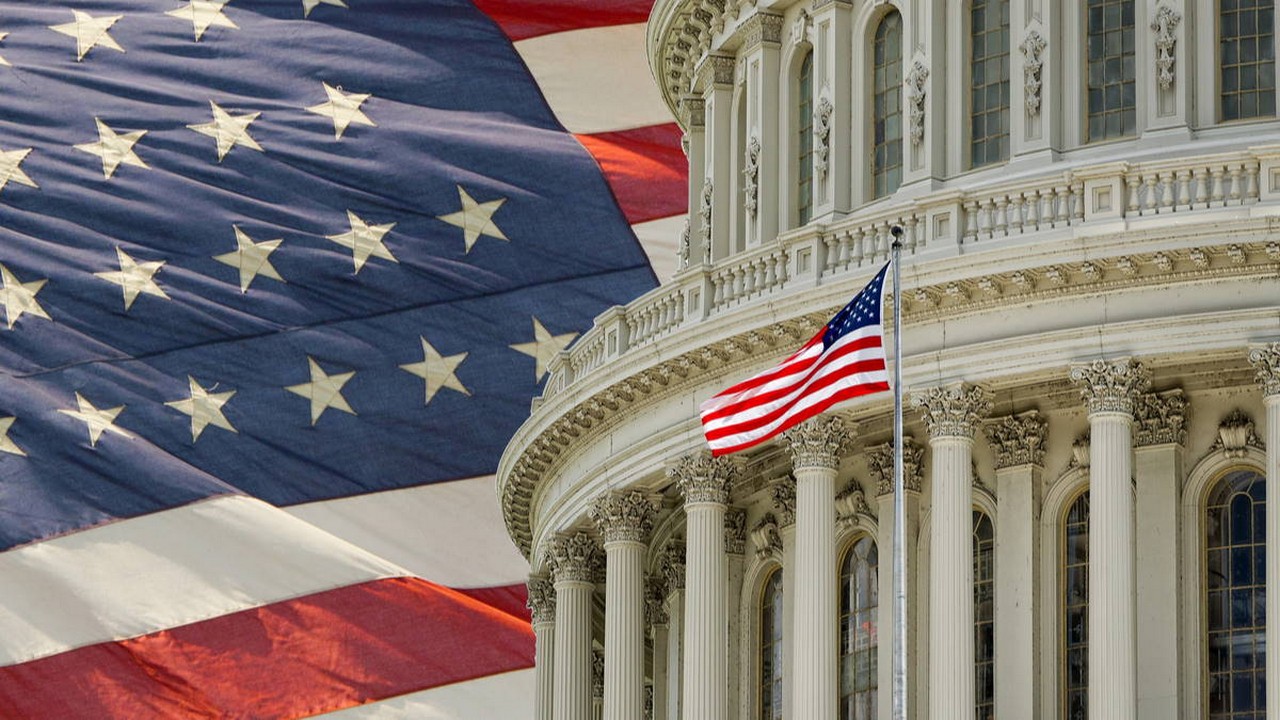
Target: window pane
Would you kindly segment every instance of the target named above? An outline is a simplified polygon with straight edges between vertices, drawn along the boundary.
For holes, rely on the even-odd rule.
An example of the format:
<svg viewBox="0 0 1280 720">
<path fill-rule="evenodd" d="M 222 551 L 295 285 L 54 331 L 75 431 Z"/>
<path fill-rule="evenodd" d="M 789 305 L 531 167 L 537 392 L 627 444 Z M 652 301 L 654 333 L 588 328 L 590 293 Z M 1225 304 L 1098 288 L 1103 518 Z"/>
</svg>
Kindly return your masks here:
<svg viewBox="0 0 1280 720">
<path fill-rule="evenodd" d="M 759 677 L 758 691 L 760 720 L 782 720 L 784 716 L 782 687 L 783 673 L 782 651 L 783 615 L 782 571 L 774 569 L 766 581 L 761 598 L 760 616 Z"/>
<path fill-rule="evenodd" d="M 842 562 L 840 579 L 841 589 L 840 625 L 842 630 L 840 669 L 840 706 L 841 720 L 873 719 L 877 693 L 878 599 L 878 557 L 874 540 L 864 536 L 855 541 L 846 553 Z"/>
<path fill-rule="evenodd" d="M 1006 160 L 1008 131 L 1009 59 L 1008 0 L 973 0 L 973 10 L 970 17 L 971 49 L 970 64 L 971 166 L 975 167 Z"/>
<path fill-rule="evenodd" d="M 1063 706 L 1067 720 L 1084 720 L 1087 716 L 1087 613 L 1088 609 L 1087 558 L 1089 511 L 1089 496 L 1087 491 L 1079 496 L 1069 508 L 1063 530 L 1062 547 L 1063 566 L 1060 571 L 1063 614 L 1060 621 L 1062 625 Z M 1086 548 L 1069 555 L 1067 548 Z"/>
<path fill-rule="evenodd" d="M 994 720 L 994 528 L 989 518 L 980 511 L 973 512 L 974 603 L 976 679 L 974 720 Z"/>
<path fill-rule="evenodd" d="M 1136 99 L 1132 87 L 1135 80 L 1134 49 L 1134 0 L 1088 0 L 1086 15 L 1088 52 L 1087 125 L 1087 140 L 1092 142 L 1135 134 L 1136 126 Z"/>
<path fill-rule="evenodd" d="M 1275 116 L 1274 28 L 1274 0 L 1220 0 L 1218 9 L 1220 113 L 1223 120 Z"/>
<path fill-rule="evenodd" d="M 891 11 L 881 20 L 876 30 L 874 41 L 875 66 L 873 70 L 873 125 L 876 129 L 873 150 L 873 187 L 875 198 L 895 192 L 900 185 L 902 161 L 901 126 L 902 105 L 900 91 L 902 82 L 901 17 L 897 11 Z"/>
<path fill-rule="evenodd" d="M 799 224 L 803 225 L 811 219 L 812 209 L 813 137 L 812 52 L 802 60 L 798 81 L 799 99 L 797 110 L 798 137 L 797 142 L 797 212 Z"/>
</svg>

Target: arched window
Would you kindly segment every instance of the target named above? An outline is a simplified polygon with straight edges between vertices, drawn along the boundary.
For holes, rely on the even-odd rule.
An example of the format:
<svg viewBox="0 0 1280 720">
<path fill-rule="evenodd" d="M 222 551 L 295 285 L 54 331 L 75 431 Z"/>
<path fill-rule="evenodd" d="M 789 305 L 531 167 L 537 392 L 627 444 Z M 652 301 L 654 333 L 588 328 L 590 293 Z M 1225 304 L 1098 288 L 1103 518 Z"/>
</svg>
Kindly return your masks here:
<svg viewBox="0 0 1280 720">
<path fill-rule="evenodd" d="M 872 720 L 877 717 L 878 573 L 878 556 L 876 544 L 872 538 L 864 536 L 856 540 L 846 553 L 841 567 L 840 588 L 840 636 L 841 649 L 840 714 L 841 720 Z"/>
<path fill-rule="evenodd" d="M 1211 720 L 1263 717 L 1265 710 L 1265 633 L 1266 501 L 1264 476 L 1251 469 L 1239 469 L 1225 474 L 1211 490 L 1205 511 L 1204 529 L 1206 554 L 1205 569 L 1206 599 L 1207 717 Z"/>
<path fill-rule="evenodd" d="M 1275 115 L 1274 0 L 1219 0 L 1218 14 L 1221 116 L 1224 121 Z"/>
<path fill-rule="evenodd" d="M 903 160 L 902 95 L 903 78 L 902 65 L 902 24 L 900 14 L 895 10 L 886 15 L 877 27 L 874 38 L 873 73 L 873 195 L 878 198 L 895 192 L 901 184 Z"/>
<path fill-rule="evenodd" d="M 971 114 L 970 158 L 972 168 L 1006 160 L 1008 156 L 1009 134 L 1009 0 L 973 0 L 970 15 L 971 47 L 970 66 Z"/>
<path fill-rule="evenodd" d="M 799 224 L 803 225 L 811 219 L 813 206 L 813 74 L 813 55 L 810 51 L 804 58 L 801 64 L 798 82 L 799 87 L 797 155 L 797 207 Z"/>
<path fill-rule="evenodd" d="M 1091 142 L 1134 135 L 1136 131 L 1135 38 L 1135 0 L 1087 0 L 1087 140 Z"/>
<path fill-rule="evenodd" d="M 783 672 L 783 595 L 781 570 L 775 568 L 765 582 L 760 605 L 759 683 L 758 687 L 759 705 L 759 719 L 764 720 L 782 720 L 784 716 L 784 701 L 782 684 Z"/>
<path fill-rule="evenodd" d="M 994 720 L 994 710 L 994 529 L 991 521 L 985 513 L 975 510 L 973 514 L 974 601 L 976 678 L 975 693 L 975 720 Z"/>
<path fill-rule="evenodd" d="M 1088 687 L 1087 664 L 1088 563 L 1089 529 L 1089 494 L 1085 490 L 1070 506 L 1063 525 L 1061 581 L 1062 586 L 1063 690 L 1063 717 L 1067 720 L 1085 720 L 1087 716 L 1087 691 Z"/>
</svg>

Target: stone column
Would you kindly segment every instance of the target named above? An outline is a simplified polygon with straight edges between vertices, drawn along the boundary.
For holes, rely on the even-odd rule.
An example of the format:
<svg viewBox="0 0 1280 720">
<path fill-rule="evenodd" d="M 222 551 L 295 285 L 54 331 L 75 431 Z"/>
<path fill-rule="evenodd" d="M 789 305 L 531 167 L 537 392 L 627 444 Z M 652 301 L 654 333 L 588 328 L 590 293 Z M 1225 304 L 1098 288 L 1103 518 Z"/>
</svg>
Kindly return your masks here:
<svg viewBox="0 0 1280 720">
<path fill-rule="evenodd" d="M 705 452 L 682 457 L 668 473 L 678 483 L 685 500 L 686 526 L 686 593 L 683 701 L 682 720 L 726 720 L 728 711 L 727 618 L 727 561 L 724 544 L 724 518 L 731 482 L 736 473 L 736 465 L 726 458 L 715 458 Z"/>
<path fill-rule="evenodd" d="M 796 666 L 796 643 L 792 633 L 784 630 L 793 627 L 796 614 L 796 569 L 798 564 L 796 549 L 796 487 L 794 478 L 786 476 L 775 481 L 771 491 L 773 506 L 777 515 L 779 540 L 781 549 L 783 604 L 783 691 L 782 706 L 784 710 L 792 708 L 797 679 L 793 670 Z"/>
<path fill-rule="evenodd" d="M 651 576 L 646 584 L 645 605 L 645 620 L 652 642 L 652 676 L 651 697 L 652 715 L 654 720 L 668 720 L 668 651 L 669 615 L 665 605 L 667 586 L 665 579 L 660 575 Z"/>
<path fill-rule="evenodd" d="M 682 697 L 684 657 L 683 650 L 684 646 L 685 568 L 686 547 L 683 542 L 669 541 L 664 549 L 661 567 L 668 593 L 665 604 L 669 618 L 667 674 L 668 678 L 667 693 L 667 720 L 679 720 L 682 716 Z"/>
<path fill-rule="evenodd" d="M 991 407 L 987 392 L 979 387 L 956 384 L 932 389 L 912 397 L 912 405 L 920 409 L 928 431 L 932 454 L 929 655 L 929 718 L 939 720 L 972 716 L 975 703 L 974 600 L 973 580 L 972 449 L 974 432 Z"/>
<path fill-rule="evenodd" d="M 834 494 L 841 447 L 850 439 L 842 421 L 837 417 L 821 416 L 807 421 L 784 433 L 783 437 L 790 449 L 796 481 L 796 610 L 792 627 L 796 651 L 793 669 L 795 680 L 791 717 L 814 720 L 835 720 L 838 695 L 838 641 Z"/>
<path fill-rule="evenodd" d="M 731 667 L 740 658 L 742 629 L 739 621 L 741 617 L 740 604 L 743 594 L 746 536 L 746 512 L 739 508 L 730 508 L 725 512 L 724 539 L 728 567 L 727 604 L 728 647 L 727 652 Z M 744 711 L 734 699 L 740 697 L 740 673 L 729 671 L 727 692 L 729 700 L 728 720 L 739 720 Z"/>
<path fill-rule="evenodd" d="M 588 512 L 603 538 L 606 557 L 605 639 L 604 662 L 604 719 L 609 720 L 642 720 L 644 692 L 644 560 L 647 548 L 646 544 L 656 510 L 654 499 L 636 491 L 623 494 L 610 493 L 599 497 Z"/>
<path fill-rule="evenodd" d="M 1136 613 L 1135 546 L 1132 427 L 1136 397 L 1149 386 L 1149 373 L 1136 361 L 1124 358 L 1110 361 L 1099 360 L 1071 368 L 1071 379 L 1081 386 L 1081 395 L 1087 406 L 1090 428 L 1090 488 L 1088 648 L 1088 712 L 1090 720 L 1131 720 L 1136 717 Z"/>
<path fill-rule="evenodd" d="M 995 635 L 995 714 L 998 718 L 1034 718 L 1040 705 L 1039 642 L 1039 599 L 1036 590 L 1038 573 L 1040 513 L 1043 490 L 1042 474 L 1047 424 L 1035 410 L 1001 418 L 987 425 L 985 430 L 995 461 L 999 511 L 996 516 L 994 559 L 995 585 L 994 612 L 998 625 Z"/>
<path fill-rule="evenodd" d="M 555 537 L 551 545 L 551 558 L 554 571 L 556 616 L 555 620 L 554 695 L 553 720 L 590 720 L 592 711 L 592 655 L 591 600 L 596 569 L 601 560 L 601 553 L 594 540 L 583 531 L 572 535 Z"/>
<path fill-rule="evenodd" d="M 1258 382 L 1263 391 L 1266 414 L 1266 490 L 1268 502 L 1266 508 L 1266 612 L 1269 619 L 1266 628 L 1266 641 L 1271 648 L 1280 648 L 1280 601 L 1280 551 L 1275 550 L 1280 547 L 1280 342 L 1250 348 L 1249 360 L 1255 369 Z M 1267 716 L 1269 720 L 1280 717 L 1280 659 L 1273 657 L 1266 663 L 1266 690 L 1269 701 Z"/>
<path fill-rule="evenodd" d="M 535 575 L 530 577 L 527 584 L 528 592 L 528 604 L 532 617 L 532 627 L 535 637 L 535 677 L 534 720 L 552 720 L 554 685 L 553 663 L 554 651 L 555 611 L 556 606 L 554 585 L 550 579 Z"/>
<path fill-rule="evenodd" d="M 1180 389 L 1140 395 L 1135 406 L 1136 554 L 1136 582 L 1137 604 L 1143 611 L 1137 615 L 1136 695 L 1138 720 L 1157 720 L 1181 717 L 1179 681 L 1181 668 L 1180 653 L 1182 629 L 1179 614 L 1181 536 L 1179 532 L 1180 490 L 1183 480 L 1183 451 L 1187 403 Z"/>
</svg>

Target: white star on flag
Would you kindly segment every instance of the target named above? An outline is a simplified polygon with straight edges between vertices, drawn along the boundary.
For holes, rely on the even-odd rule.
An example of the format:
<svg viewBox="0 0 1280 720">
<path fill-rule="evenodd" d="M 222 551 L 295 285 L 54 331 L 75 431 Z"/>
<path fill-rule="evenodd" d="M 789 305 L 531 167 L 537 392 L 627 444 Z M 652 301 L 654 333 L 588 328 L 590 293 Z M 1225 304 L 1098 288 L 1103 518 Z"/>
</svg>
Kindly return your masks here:
<svg viewBox="0 0 1280 720">
<path fill-rule="evenodd" d="M 48 281 L 44 279 L 23 283 L 2 264 L 0 264 L 0 305 L 4 306 L 8 330 L 12 330 L 16 322 L 24 313 L 47 319 L 51 319 L 36 299 L 36 295 Z"/>
<path fill-rule="evenodd" d="M 310 400 L 311 423 L 313 427 L 327 408 L 334 408 L 355 415 L 355 411 L 350 406 L 341 393 L 342 387 L 355 375 L 354 371 L 332 375 L 327 374 L 309 355 L 308 360 L 311 381 L 283 388 L 286 390 Z"/>
<path fill-rule="evenodd" d="M 134 438 L 132 434 L 118 427 L 114 423 L 116 417 L 125 409 L 124 405 L 106 409 L 99 409 L 77 392 L 75 396 L 78 406 L 78 410 L 59 409 L 58 412 L 80 420 L 86 424 L 91 445 L 94 448 L 105 431 L 127 438 Z"/>
<path fill-rule="evenodd" d="M 509 345 L 513 350 L 530 356 L 535 359 L 535 380 L 541 380 L 551 360 L 563 350 L 577 337 L 577 333 L 569 333 L 557 335 L 552 335 L 536 317 L 532 317 L 535 338 L 532 342 Z"/>
<path fill-rule="evenodd" d="M 97 46 L 101 46 L 121 52 L 125 50 L 108 33 L 109 28 L 125 16 L 121 15 L 93 17 L 83 11 L 73 10 L 74 22 L 51 26 L 50 30 L 75 38 L 77 42 L 77 62 L 81 61 L 90 50 Z"/>
<path fill-rule="evenodd" d="M 189 375 L 189 398 L 166 402 L 165 405 L 191 417 L 192 443 L 196 442 L 206 427 L 210 425 L 227 430 L 234 433 L 238 432 L 227 419 L 221 409 L 237 392 L 233 390 L 212 394 Z"/>
<path fill-rule="evenodd" d="M 0 417 L 0 453 L 6 453 L 25 457 L 26 453 L 12 440 L 7 436 L 16 418 L 11 416 L 9 417 Z"/>
<path fill-rule="evenodd" d="M 32 147 L 18 150 L 6 151 L 0 150 L 0 190 L 4 189 L 10 181 L 32 187 L 39 187 L 21 168 L 20 165 L 32 151 Z"/>
<path fill-rule="evenodd" d="M 505 202 L 506 197 L 478 204 L 459 184 L 458 189 L 462 210 L 448 215 L 436 216 L 439 220 L 463 229 L 464 235 L 465 251 L 469 252 L 480 237 L 484 235 L 505 241 L 510 241 L 491 218 Z"/>
<path fill-rule="evenodd" d="M 200 41 L 209 27 L 216 26 L 238 29 L 237 25 L 224 15 L 223 8 L 231 0 L 188 0 L 187 6 L 167 11 L 166 15 L 189 21 L 193 24 L 194 37 L 196 41 Z"/>
<path fill-rule="evenodd" d="M 381 239 L 397 224 L 370 225 L 353 212 L 347 211 L 350 228 L 348 232 L 325 237 L 331 241 L 352 250 L 355 271 L 357 275 L 371 256 L 374 256 L 399 263 Z"/>
<path fill-rule="evenodd" d="M 282 239 L 255 242 L 237 226 L 233 226 L 237 244 L 237 250 L 212 257 L 216 261 L 238 269 L 241 292 L 246 293 L 254 279 L 259 275 L 285 282 L 271 263 L 268 257 L 282 244 Z"/>
<path fill-rule="evenodd" d="M 325 4 L 344 8 L 348 8 L 343 0 L 302 0 L 302 4 L 304 11 L 304 18 L 309 16 L 312 11 L 321 4 Z"/>
<path fill-rule="evenodd" d="M 156 283 L 153 278 L 166 261 L 149 261 L 140 263 L 117 246 L 117 253 L 120 270 L 98 272 L 93 275 L 121 286 L 126 312 L 130 307 L 141 293 L 168 299 L 168 295 Z"/>
<path fill-rule="evenodd" d="M 366 116 L 360 109 L 361 104 L 370 98 L 371 94 L 344 93 L 342 89 L 331 86 L 327 83 L 322 83 L 328 97 L 327 102 L 306 108 L 308 112 L 331 118 L 334 125 L 335 139 L 340 139 L 351 123 L 377 127 L 375 123 Z"/>
<path fill-rule="evenodd" d="M 99 137 L 97 142 L 74 145 L 75 149 L 101 157 L 104 177 L 110 179 L 121 164 L 145 168 L 149 167 L 133 151 L 134 145 L 149 131 L 141 130 L 124 133 L 117 133 L 100 119 L 95 118 Z"/>
<path fill-rule="evenodd" d="M 424 359 L 420 362 L 400 365 L 401 369 L 425 380 L 425 404 L 429 404 L 437 392 L 443 388 L 448 388 L 468 396 L 472 394 L 460 381 L 456 375 L 456 369 L 469 356 L 466 352 L 443 357 L 424 337 L 420 337 Z"/>
<path fill-rule="evenodd" d="M 232 116 L 211 100 L 210 104 L 214 120 L 208 123 L 188 125 L 189 129 L 214 138 L 216 142 L 219 163 L 237 144 L 263 153 L 263 148 L 248 134 L 248 126 L 260 116 L 260 112 Z"/>
<path fill-rule="evenodd" d="M 10 63 L 2 57 L 0 57 L 0 66 L 10 66 Z M 8 36 L 9 32 L 0 32 L 0 41 L 2 41 Z"/>
</svg>

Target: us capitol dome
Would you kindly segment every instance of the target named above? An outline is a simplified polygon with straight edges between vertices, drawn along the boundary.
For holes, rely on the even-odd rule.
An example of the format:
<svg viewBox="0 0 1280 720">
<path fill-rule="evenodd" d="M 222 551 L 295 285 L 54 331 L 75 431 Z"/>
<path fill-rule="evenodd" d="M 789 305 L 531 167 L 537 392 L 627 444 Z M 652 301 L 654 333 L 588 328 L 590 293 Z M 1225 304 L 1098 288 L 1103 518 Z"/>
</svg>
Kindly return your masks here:
<svg viewBox="0 0 1280 720">
<path fill-rule="evenodd" d="M 910 716 L 922 720 L 1244 720 L 1280 718 L 1280 664 L 1265 657 L 1280 639 L 1280 530 L 1280 431 L 1280 128 L 1276 118 L 1275 14 L 1272 0 L 854 1 L 657 0 L 646 37 L 652 75 L 684 131 L 690 178 L 688 223 L 675 276 L 654 291 L 597 317 L 593 328 L 551 363 L 545 389 L 501 459 L 497 489 L 510 536 L 533 566 L 528 590 L 537 640 L 537 720 L 889 720 L 891 709 L 892 394 L 855 399 L 745 453 L 712 458 L 697 416 L 702 400 L 790 355 L 885 264 L 894 225 L 903 228 L 901 340 L 906 410 L 906 568 Z"/>
</svg>

